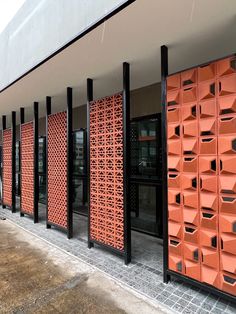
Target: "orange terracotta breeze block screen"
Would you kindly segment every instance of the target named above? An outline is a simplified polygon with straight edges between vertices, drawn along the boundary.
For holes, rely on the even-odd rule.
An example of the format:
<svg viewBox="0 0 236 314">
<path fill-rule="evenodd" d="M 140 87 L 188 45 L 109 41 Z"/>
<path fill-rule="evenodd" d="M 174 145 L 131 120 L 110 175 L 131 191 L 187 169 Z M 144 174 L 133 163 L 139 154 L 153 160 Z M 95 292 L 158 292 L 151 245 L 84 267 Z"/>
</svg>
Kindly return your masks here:
<svg viewBox="0 0 236 314">
<path fill-rule="evenodd" d="M 185 71 L 177 74 L 172 75 L 167 78 L 167 111 L 168 179 L 168 209 L 169 259 L 169 269 L 199 281 L 213 286 L 235 296 L 236 292 L 236 57 L 230 57 Z"/>
<path fill-rule="evenodd" d="M 2 190 L 3 196 L 3 204 L 10 207 L 12 206 L 12 130 L 10 129 L 5 129 L 7 130 L 3 130 L 3 187 L 2 185 L 3 192 Z"/>
<path fill-rule="evenodd" d="M 62 112 L 48 116 L 48 222 L 54 224 L 63 228 L 67 229 L 67 116 L 66 112 Z"/>
<path fill-rule="evenodd" d="M 124 210 L 123 187 L 123 127 L 122 94 L 118 94 L 113 96 L 104 98 L 90 103 L 90 239 L 101 243 L 107 245 L 120 251 L 124 251 Z"/>
<path fill-rule="evenodd" d="M 21 211 L 31 215 L 35 214 L 34 213 L 34 129 L 33 122 L 29 122 L 21 125 Z"/>
</svg>

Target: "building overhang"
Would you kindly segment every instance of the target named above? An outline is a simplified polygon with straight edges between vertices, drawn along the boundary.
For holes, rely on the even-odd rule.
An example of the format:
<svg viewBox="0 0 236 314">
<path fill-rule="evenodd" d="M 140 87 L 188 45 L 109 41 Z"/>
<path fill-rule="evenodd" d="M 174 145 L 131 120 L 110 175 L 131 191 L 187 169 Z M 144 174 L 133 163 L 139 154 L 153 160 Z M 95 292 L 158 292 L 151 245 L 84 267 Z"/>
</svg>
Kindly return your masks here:
<svg viewBox="0 0 236 314">
<path fill-rule="evenodd" d="M 170 0 L 137 0 L 91 31 L 42 64 L 7 88 L 0 92 L 0 115 L 7 114 L 14 110 L 18 111 L 20 107 L 30 107 L 34 101 L 38 101 L 40 105 L 40 114 L 44 116 L 45 96 L 52 96 L 53 108 L 58 111 L 66 107 L 66 86 L 74 87 L 74 107 L 86 103 L 86 78 L 94 78 L 94 97 L 96 98 L 111 94 L 122 89 L 122 62 L 129 62 L 131 66 L 131 90 L 160 81 L 160 46 L 166 44 L 169 49 L 169 73 L 174 72 L 230 54 L 236 51 L 235 39 L 236 35 L 236 4 L 235 0 L 224 1 L 220 0 L 191 1 L 187 0 L 174 1 Z"/>
</svg>

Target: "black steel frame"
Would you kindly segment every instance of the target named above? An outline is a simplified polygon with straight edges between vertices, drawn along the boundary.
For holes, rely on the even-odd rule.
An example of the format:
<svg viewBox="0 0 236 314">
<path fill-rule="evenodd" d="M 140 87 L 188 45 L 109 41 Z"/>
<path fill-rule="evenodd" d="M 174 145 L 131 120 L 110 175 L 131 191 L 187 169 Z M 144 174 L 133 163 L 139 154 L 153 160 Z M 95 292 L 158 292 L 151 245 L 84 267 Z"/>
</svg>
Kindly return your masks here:
<svg viewBox="0 0 236 314">
<path fill-rule="evenodd" d="M 168 283 L 172 277 L 177 278 L 182 281 L 197 287 L 204 290 L 217 296 L 225 299 L 234 303 L 236 303 L 236 297 L 228 293 L 213 287 L 209 285 L 190 278 L 184 275 L 178 273 L 169 269 L 168 262 L 168 197 L 167 190 L 168 192 L 167 169 L 167 139 L 166 128 L 167 124 L 166 111 L 166 93 L 167 95 L 166 86 L 166 81 L 168 74 L 168 49 L 164 44 L 161 48 L 161 85 L 162 93 L 161 91 L 162 114 L 162 146 L 163 150 L 162 154 L 163 158 L 163 282 Z M 208 64 L 210 62 L 207 62 L 202 65 Z M 235 54 L 229 56 L 235 56 Z M 223 59 L 221 58 L 216 60 Z"/>
<path fill-rule="evenodd" d="M 88 248 L 92 248 L 96 244 L 108 250 L 124 257 L 125 265 L 129 264 L 131 261 L 131 223 L 129 205 L 129 180 L 130 158 L 130 92 L 130 67 L 129 63 L 125 62 L 123 64 L 123 90 L 122 94 L 123 100 L 123 155 L 124 162 L 123 171 L 124 198 L 124 251 L 121 251 L 110 246 L 94 240 L 90 238 L 90 102 L 93 101 L 93 79 L 87 79 L 87 158 L 88 192 Z"/>
<path fill-rule="evenodd" d="M 2 190 L 2 207 L 11 209 L 12 213 L 15 213 L 16 211 L 16 199 L 15 186 L 16 182 L 15 175 L 15 168 L 16 170 L 15 163 L 16 159 L 15 156 L 16 136 L 16 112 L 14 111 L 13 110 L 11 114 L 12 122 L 11 120 L 12 138 L 12 192 L 11 190 L 12 196 L 12 206 L 10 207 L 3 203 L 3 187 Z M 2 117 L 2 144 L 3 142 L 3 131 L 7 129 L 6 126 L 6 117 L 4 114 Z M 4 184 L 3 177 L 2 175 L 2 177 L 2 188 Z M 3 170 L 4 172 L 4 168 L 3 166 Z"/>
<path fill-rule="evenodd" d="M 49 221 L 48 218 L 48 117 L 52 114 L 51 109 L 51 97 L 47 96 L 46 99 L 46 157 L 46 214 L 46 228 L 49 229 L 53 226 L 62 231 L 67 233 L 68 240 L 73 237 L 73 211 L 72 204 L 73 182 L 73 122 L 72 115 L 73 107 L 72 109 L 73 99 L 72 88 L 68 86 L 67 91 L 67 111 L 66 109 L 67 117 L 67 228 L 62 227 L 56 224 Z"/>
<path fill-rule="evenodd" d="M 34 118 L 33 119 L 33 129 L 34 135 L 33 133 L 34 141 L 34 191 L 33 195 L 34 199 L 34 210 L 33 215 L 26 212 L 22 209 L 22 203 L 20 198 L 20 216 L 22 217 L 25 215 L 29 216 L 33 218 L 34 223 L 38 223 L 39 219 L 38 208 L 39 184 L 38 183 L 38 106 L 39 108 L 38 102 L 34 102 L 33 107 Z M 25 115 L 24 108 L 20 108 L 20 143 L 21 141 L 21 127 L 25 122 Z M 22 157 L 21 159 L 22 151 L 22 144 L 20 147 L 20 169 L 22 169 Z M 22 179 L 20 179 L 21 191 L 22 191 Z M 22 174 L 20 172 L 20 178 Z"/>
</svg>

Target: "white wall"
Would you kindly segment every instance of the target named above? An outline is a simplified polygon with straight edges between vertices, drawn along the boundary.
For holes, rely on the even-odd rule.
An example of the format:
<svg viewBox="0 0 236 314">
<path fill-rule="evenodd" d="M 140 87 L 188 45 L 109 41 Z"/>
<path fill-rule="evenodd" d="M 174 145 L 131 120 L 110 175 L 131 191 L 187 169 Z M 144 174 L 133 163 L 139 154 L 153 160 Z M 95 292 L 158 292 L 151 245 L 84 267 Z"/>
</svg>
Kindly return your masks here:
<svg viewBox="0 0 236 314">
<path fill-rule="evenodd" d="M 126 1 L 124 0 L 27 0 L 6 28 L 0 35 L 0 89 L 2 89 L 55 51 L 105 15 Z"/>
</svg>

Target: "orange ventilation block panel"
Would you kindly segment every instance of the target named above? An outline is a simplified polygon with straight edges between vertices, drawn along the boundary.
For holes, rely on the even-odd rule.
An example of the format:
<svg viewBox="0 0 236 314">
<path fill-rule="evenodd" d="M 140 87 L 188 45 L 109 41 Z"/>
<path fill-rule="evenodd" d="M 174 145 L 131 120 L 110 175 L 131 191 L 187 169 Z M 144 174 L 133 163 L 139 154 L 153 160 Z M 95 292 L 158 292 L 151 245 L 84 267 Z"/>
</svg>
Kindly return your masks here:
<svg viewBox="0 0 236 314">
<path fill-rule="evenodd" d="M 169 220 L 174 220 L 172 221 L 178 222 L 180 223 L 182 219 L 182 209 L 180 207 L 172 206 L 170 204 L 169 209 Z"/>
<path fill-rule="evenodd" d="M 181 239 L 182 237 L 182 228 L 181 224 L 170 221 L 169 222 L 168 226 L 169 234 L 170 236 L 175 237 Z"/>
<path fill-rule="evenodd" d="M 176 256 L 172 254 L 169 254 L 169 269 L 170 269 L 177 272 L 184 273 L 183 261 L 181 257 Z"/>
<path fill-rule="evenodd" d="M 197 187 L 198 179 L 196 174 L 188 174 L 182 173 L 181 178 L 181 182 L 182 190 L 196 191 L 197 189 Z"/>
<path fill-rule="evenodd" d="M 200 240 L 201 246 L 207 247 L 209 248 L 213 248 L 217 249 L 218 247 L 218 235 L 217 231 L 214 231 L 206 229 L 201 229 L 200 236 Z"/>
<path fill-rule="evenodd" d="M 181 141 L 179 140 L 168 140 L 168 147 L 169 155 L 181 155 Z"/>
<path fill-rule="evenodd" d="M 198 151 L 198 143 L 196 139 L 195 138 L 193 139 L 183 139 L 182 142 L 182 150 L 184 155 L 196 155 Z"/>
<path fill-rule="evenodd" d="M 236 135 L 232 136 L 219 136 L 218 139 L 218 148 L 219 154 L 236 154 Z"/>
<path fill-rule="evenodd" d="M 198 226 L 199 222 L 199 214 L 197 210 L 195 209 L 184 208 L 183 211 L 183 217 L 184 223 L 189 224 L 196 226 Z"/>
<path fill-rule="evenodd" d="M 184 228 L 183 232 L 184 234 L 184 241 L 187 242 L 191 243 L 198 244 L 199 233 L 197 228 L 191 225 L 185 225 Z"/>
<path fill-rule="evenodd" d="M 186 243 L 184 243 L 184 258 L 189 260 L 197 262 L 200 261 L 200 251 L 198 246 L 192 244 Z"/>
<path fill-rule="evenodd" d="M 219 198 L 219 211 L 222 212 L 231 214 L 235 214 L 236 202 L 236 197 L 233 195 L 221 195 Z"/>
<path fill-rule="evenodd" d="M 217 138 L 215 137 L 203 137 L 199 139 L 199 153 L 202 155 L 216 155 L 217 153 Z"/>
<path fill-rule="evenodd" d="M 187 191 L 185 190 L 182 192 L 183 204 L 185 207 L 194 208 L 198 208 L 198 193 L 194 191 L 193 192 L 191 191 Z"/>
<path fill-rule="evenodd" d="M 181 194 L 179 190 L 172 189 L 168 189 L 168 201 L 169 205 L 177 205 L 177 206 L 181 204 Z"/>
<path fill-rule="evenodd" d="M 179 124 L 170 124 L 169 123 L 167 132 L 168 136 L 168 139 L 176 139 L 180 138 L 181 134 L 181 128 Z"/>
<path fill-rule="evenodd" d="M 5 129 L 7 130 L 3 130 L 3 153 L 2 151 L 3 159 L 3 165 L 2 182 L 3 180 L 2 189 L 2 201 L 5 206 L 7 206 L 11 207 L 12 205 L 12 130 L 10 129 Z"/>
<path fill-rule="evenodd" d="M 222 233 L 221 236 L 221 250 L 225 252 L 232 253 L 230 254 L 236 255 L 236 236 L 234 234 L 230 234 Z"/>
<path fill-rule="evenodd" d="M 203 228 L 215 230 L 219 229 L 218 228 L 218 215 L 214 213 L 204 211 L 206 212 L 201 212 L 201 216 L 200 221 L 202 229 Z"/>
<path fill-rule="evenodd" d="M 200 156 L 199 159 L 199 172 L 203 174 L 217 174 L 217 169 L 218 163 L 217 165 L 217 160 L 216 156 Z"/>
<path fill-rule="evenodd" d="M 201 210 L 208 210 L 216 212 L 218 211 L 218 196 L 217 194 L 209 193 L 200 193 L 200 206 Z"/>
<path fill-rule="evenodd" d="M 207 136 L 216 135 L 216 126 L 217 124 L 215 118 L 207 118 L 200 120 L 199 123 L 199 130 L 200 136 Z"/>
</svg>

